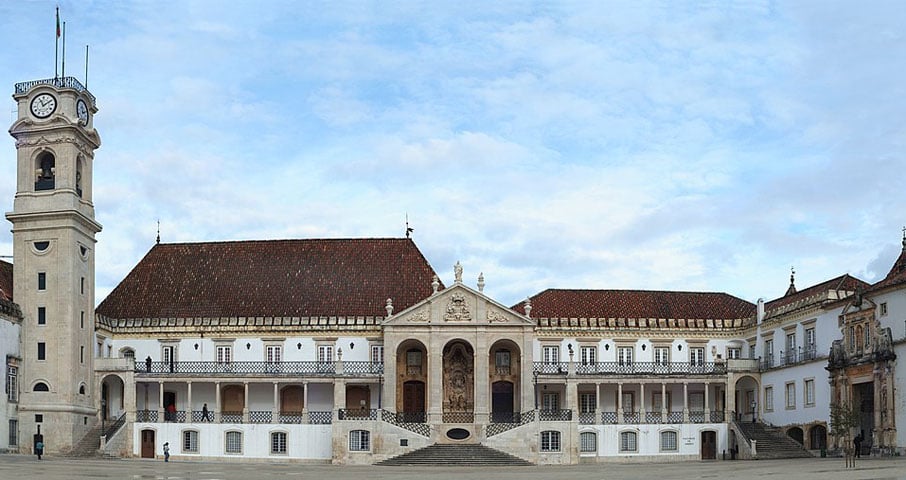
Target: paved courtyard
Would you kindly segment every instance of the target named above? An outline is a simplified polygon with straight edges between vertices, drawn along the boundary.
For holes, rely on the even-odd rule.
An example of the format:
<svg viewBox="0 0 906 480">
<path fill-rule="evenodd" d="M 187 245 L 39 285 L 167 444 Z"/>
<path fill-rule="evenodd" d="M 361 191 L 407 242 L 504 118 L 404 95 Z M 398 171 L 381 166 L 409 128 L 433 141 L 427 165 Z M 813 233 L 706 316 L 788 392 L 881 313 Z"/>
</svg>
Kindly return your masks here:
<svg viewBox="0 0 906 480">
<path fill-rule="evenodd" d="M 793 460 L 690 462 L 671 464 L 608 464 L 575 466 L 463 468 L 441 467 L 348 467 L 286 463 L 224 463 L 136 460 L 87 460 L 50 457 L 40 461 L 33 457 L 20 455 L 0 455 L 0 480 L 46 480 L 94 479 L 159 480 L 234 480 L 308 479 L 319 480 L 346 479 L 366 480 L 377 479 L 413 480 L 452 479 L 456 480 L 489 478 L 510 480 L 539 479 L 551 480 L 566 479 L 643 479 L 647 480 L 698 479 L 755 479 L 775 477 L 791 480 L 819 479 L 824 480 L 906 480 L 906 458 L 860 460 L 855 469 L 844 469 L 842 459 L 797 459 Z"/>
</svg>

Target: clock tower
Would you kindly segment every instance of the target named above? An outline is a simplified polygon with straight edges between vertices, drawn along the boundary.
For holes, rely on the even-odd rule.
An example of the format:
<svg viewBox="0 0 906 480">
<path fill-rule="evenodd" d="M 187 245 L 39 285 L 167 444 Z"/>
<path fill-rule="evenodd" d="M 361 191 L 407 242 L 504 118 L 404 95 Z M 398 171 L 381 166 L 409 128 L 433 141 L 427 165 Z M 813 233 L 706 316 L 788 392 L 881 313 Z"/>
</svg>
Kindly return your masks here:
<svg viewBox="0 0 906 480">
<path fill-rule="evenodd" d="M 17 180 L 13 211 L 5 214 L 13 226 L 14 300 L 24 312 L 19 346 L 21 355 L 19 411 L 20 452 L 32 452 L 32 434 L 42 433 L 46 453 L 66 453 L 96 424 L 98 396 L 93 383 L 95 236 L 102 228 L 95 219 L 92 198 L 92 177 L 94 152 L 100 145 L 100 138 L 93 126 L 93 114 L 97 111 L 95 97 L 74 77 L 16 83 L 13 96 L 18 106 L 18 117 L 9 130 L 17 150 Z"/>
</svg>

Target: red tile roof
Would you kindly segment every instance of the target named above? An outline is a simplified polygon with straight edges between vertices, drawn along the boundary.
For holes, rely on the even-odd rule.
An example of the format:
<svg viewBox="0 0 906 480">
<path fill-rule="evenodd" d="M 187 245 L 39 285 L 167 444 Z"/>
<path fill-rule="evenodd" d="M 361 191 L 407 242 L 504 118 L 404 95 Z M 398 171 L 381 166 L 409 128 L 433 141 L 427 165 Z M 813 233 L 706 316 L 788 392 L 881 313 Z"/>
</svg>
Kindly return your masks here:
<svg viewBox="0 0 906 480">
<path fill-rule="evenodd" d="M 531 297 L 531 318 L 625 318 L 664 319 L 739 319 L 754 316 L 756 305 L 725 293 L 658 291 L 628 290 L 603 290 L 549 289 Z M 511 308 L 524 314 L 524 301 Z"/>
<path fill-rule="evenodd" d="M 788 307 L 797 302 L 803 305 L 810 305 L 816 302 L 821 302 L 828 299 L 827 292 L 831 290 L 852 292 L 866 289 L 871 285 L 859 279 L 845 274 L 835 278 L 768 302 L 765 305 L 765 311 L 769 316 L 772 311 L 776 311 L 784 307 Z M 811 301 L 805 301 L 811 298 Z M 790 309 L 783 309 L 786 311 Z"/>
<path fill-rule="evenodd" d="M 13 264 L 0 260 L 0 300 L 13 301 Z"/>
<path fill-rule="evenodd" d="M 144 318 L 245 317 L 386 316 L 385 299 L 392 298 L 396 313 L 431 295 L 431 283 L 435 273 L 411 239 L 312 239 L 305 240 L 243 241 L 171 244 L 156 244 L 127 276 L 96 309 L 99 315 L 114 319 Z"/>
</svg>

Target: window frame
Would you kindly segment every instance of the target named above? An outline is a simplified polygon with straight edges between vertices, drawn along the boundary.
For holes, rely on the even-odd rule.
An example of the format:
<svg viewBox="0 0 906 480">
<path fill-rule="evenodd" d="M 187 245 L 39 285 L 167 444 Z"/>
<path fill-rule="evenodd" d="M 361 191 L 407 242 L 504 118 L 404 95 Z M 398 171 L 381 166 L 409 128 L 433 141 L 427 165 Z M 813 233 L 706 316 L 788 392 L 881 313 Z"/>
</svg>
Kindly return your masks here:
<svg viewBox="0 0 906 480">
<path fill-rule="evenodd" d="M 200 435 L 198 430 L 187 429 L 182 431 L 181 453 L 190 454 L 199 454 L 200 452 L 199 443 Z"/>
<path fill-rule="evenodd" d="M 617 361 L 619 366 L 630 366 L 633 364 L 634 350 L 634 346 L 617 346 Z"/>
<path fill-rule="evenodd" d="M 678 452 L 678 442 L 679 436 L 677 430 L 665 430 L 660 432 L 659 439 L 659 446 L 660 452 Z M 672 434 L 672 440 L 668 439 Z M 670 443 L 672 441 L 672 446 Z"/>
<path fill-rule="evenodd" d="M 8 360 L 7 365 L 6 380 L 5 385 L 7 397 L 7 401 L 11 403 L 18 403 L 18 366 L 10 364 Z"/>
<path fill-rule="evenodd" d="M 593 345 L 585 345 L 579 347 L 580 359 L 580 364 L 585 365 L 592 365 L 596 364 L 597 360 L 597 346 Z"/>
<path fill-rule="evenodd" d="M 804 398 L 804 407 L 815 407 L 815 397 L 816 393 L 815 388 L 815 378 L 808 378 L 804 380 L 804 386 L 803 390 Z"/>
<path fill-rule="evenodd" d="M 785 382 L 785 408 L 788 410 L 792 410 L 796 409 L 796 384 L 793 380 L 792 382 Z"/>
<path fill-rule="evenodd" d="M 561 452 L 562 445 L 561 438 L 561 432 L 556 430 L 547 430 L 540 432 L 539 445 L 541 453 L 557 453 Z"/>
<path fill-rule="evenodd" d="M 653 349 L 653 355 L 654 363 L 658 365 L 670 365 L 670 360 L 671 348 L 668 346 L 654 346 Z"/>
<path fill-rule="evenodd" d="M 633 430 L 624 430 L 619 433 L 619 453 L 638 453 L 638 432 Z"/>
<path fill-rule="evenodd" d="M 8 446 L 13 447 L 18 446 L 18 418 L 14 419 L 9 419 L 8 424 L 9 431 L 8 438 Z"/>
<path fill-rule="evenodd" d="M 243 435 L 243 431 L 233 430 L 224 431 L 224 455 L 242 455 L 244 450 Z M 238 452 L 233 449 L 230 445 L 238 443 Z M 233 437 L 233 441 L 231 443 L 231 437 Z M 237 445 L 232 445 L 233 448 Z"/>
<path fill-rule="evenodd" d="M 597 432 L 593 431 L 584 431 L 580 433 L 580 454 L 597 453 Z"/>
<path fill-rule="evenodd" d="M 221 364 L 228 364 L 232 363 L 232 345 L 216 345 L 215 351 L 216 353 L 216 363 Z"/>
<path fill-rule="evenodd" d="M 371 439 L 371 434 L 370 430 L 359 429 L 355 430 L 350 430 L 348 438 L 348 452 L 371 452 L 371 448 L 372 444 Z"/>
<path fill-rule="evenodd" d="M 37 291 L 46 291 L 47 289 L 47 277 L 46 272 L 38 272 L 37 283 Z"/>
<path fill-rule="evenodd" d="M 774 408 L 773 385 L 764 386 L 764 394 L 763 403 L 764 403 L 763 407 L 765 412 L 773 412 Z"/>
<path fill-rule="evenodd" d="M 705 359 L 705 347 L 689 347 L 689 359 L 690 365 L 699 366 L 704 365 Z"/>
<path fill-rule="evenodd" d="M 270 432 L 270 444 L 269 451 L 270 455 L 288 455 L 288 440 L 289 436 L 286 431 L 279 430 Z"/>
<path fill-rule="evenodd" d="M 541 349 L 542 351 L 542 363 L 548 365 L 554 365 L 560 363 L 560 345 L 542 345 Z"/>
</svg>

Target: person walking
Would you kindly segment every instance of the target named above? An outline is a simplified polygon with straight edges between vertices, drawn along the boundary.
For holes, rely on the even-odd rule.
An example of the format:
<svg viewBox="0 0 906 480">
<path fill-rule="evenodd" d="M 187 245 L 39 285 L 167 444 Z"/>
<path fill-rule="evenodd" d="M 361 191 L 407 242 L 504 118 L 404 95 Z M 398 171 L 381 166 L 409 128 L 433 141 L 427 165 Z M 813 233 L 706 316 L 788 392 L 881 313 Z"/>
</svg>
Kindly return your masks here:
<svg viewBox="0 0 906 480">
<path fill-rule="evenodd" d="M 863 439 L 861 431 L 854 439 L 853 441 L 855 450 L 854 455 L 857 459 L 861 457 L 861 447 Z"/>
<path fill-rule="evenodd" d="M 202 421 L 210 421 L 208 408 L 207 403 L 203 403 L 202 414 Z"/>
<path fill-rule="evenodd" d="M 165 442 L 163 445 L 164 461 L 168 463 L 170 455 L 169 451 L 170 451 L 168 442 Z"/>
<path fill-rule="evenodd" d="M 37 456 L 38 460 L 41 460 L 43 455 L 44 445 L 43 441 L 39 440 L 35 445 L 35 453 Z"/>
</svg>

